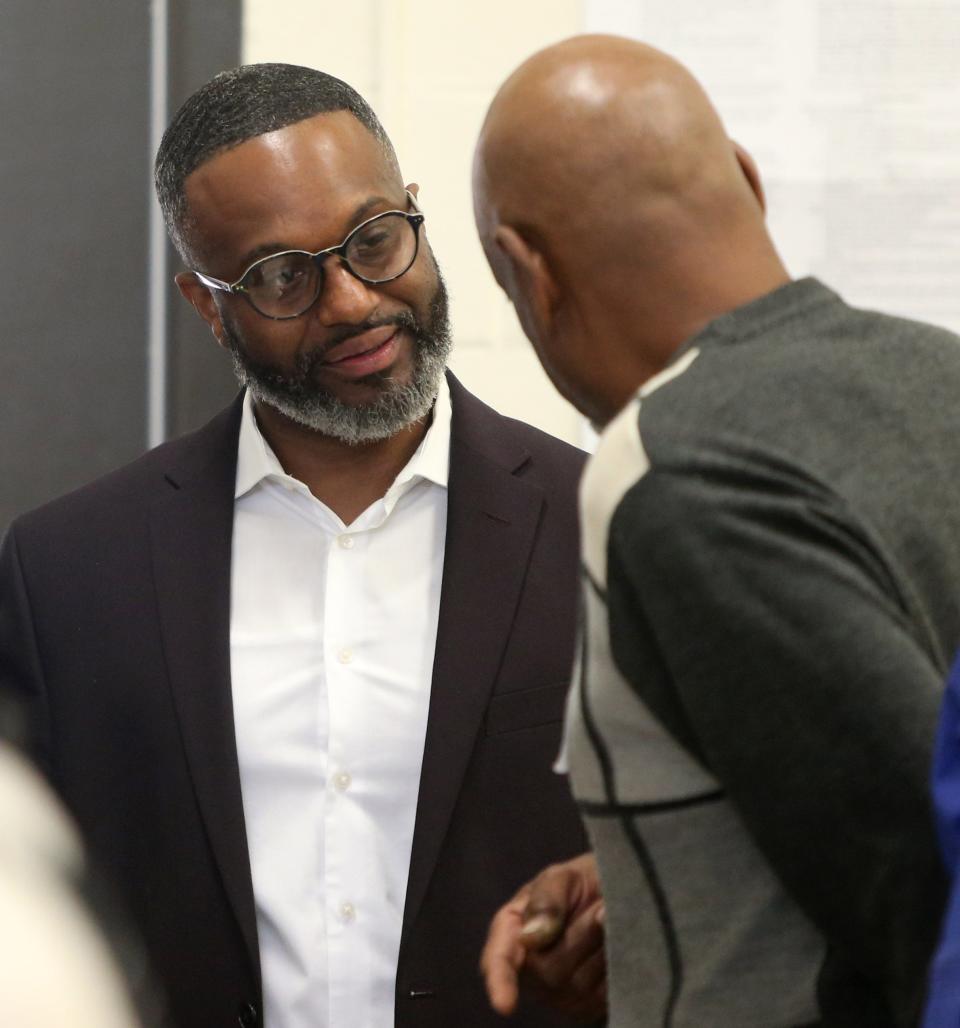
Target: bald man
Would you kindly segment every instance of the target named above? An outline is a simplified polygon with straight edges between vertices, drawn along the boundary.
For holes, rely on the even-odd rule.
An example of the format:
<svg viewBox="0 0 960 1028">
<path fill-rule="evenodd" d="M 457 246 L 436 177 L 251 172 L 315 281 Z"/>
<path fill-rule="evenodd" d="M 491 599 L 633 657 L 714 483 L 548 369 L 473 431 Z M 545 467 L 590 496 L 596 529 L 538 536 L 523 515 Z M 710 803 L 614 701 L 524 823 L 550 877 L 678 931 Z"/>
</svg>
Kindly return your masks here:
<svg viewBox="0 0 960 1028">
<path fill-rule="evenodd" d="M 568 702 L 565 749 L 573 787 L 596 854 L 553 868 L 522 890 L 495 919 L 482 961 L 493 1006 L 508 1013 L 524 977 L 585 1017 L 598 1012 L 608 994 L 611 1026 L 882 1026 L 915 1024 L 945 894 L 926 794 L 932 742 L 945 671 L 960 640 L 960 340 L 940 329 L 851 308 L 817 279 L 791 280 L 765 227 L 763 190 L 748 155 L 730 140 L 702 88 L 676 60 L 631 40 L 589 35 L 549 48 L 527 61 L 501 88 L 484 123 L 475 161 L 475 209 L 484 252 L 559 392 L 605 429 L 581 488 L 585 614 L 581 668 Z M 597 953 L 602 923 L 606 930 L 607 982 Z"/>
</svg>

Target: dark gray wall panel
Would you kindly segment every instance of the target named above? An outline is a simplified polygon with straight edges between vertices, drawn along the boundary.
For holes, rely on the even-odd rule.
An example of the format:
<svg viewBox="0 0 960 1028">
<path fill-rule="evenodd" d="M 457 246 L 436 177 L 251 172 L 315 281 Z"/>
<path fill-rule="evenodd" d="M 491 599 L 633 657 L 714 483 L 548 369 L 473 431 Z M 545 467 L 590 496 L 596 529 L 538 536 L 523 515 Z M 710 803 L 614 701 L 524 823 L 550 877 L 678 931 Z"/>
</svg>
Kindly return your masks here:
<svg viewBox="0 0 960 1028">
<path fill-rule="evenodd" d="M 148 79 L 143 60 L 149 52 L 148 7 L 119 0 L 95 4 L 39 4 L 25 0 L 4 0 L 0 48 L 0 119 L 4 139 L 0 155 L 0 332 L 0 379 L 4 398 L 0 407 L 4 492 L 0 500 L 0 518 L 5 525 L 12 514 L 80 483 L 138 454 L 144 440 L 146 208 Z"/>
<path fill-rule="evenodd" d="M 137 456 L 146 447 L 147 345 L 147 261 L 150 173 L 150 4 L 145 0 L 98 0 L 96 4 L 3 0 L 0 33 L 0 269 L 0 465 L 4 486 L 0 499 L 0 530 L 18 513 L 78 485 Z M 168 425 L 170 435 L 197 425 L 235 391 L 227 366 L 206 331 L 177 296 L 171 278 L 179 265 L 170 260 Z M 207 77 L 239 61 L 241 21 L 240 0 L 173 0 L 170 6 L 170 110 Z"/>
</svg>

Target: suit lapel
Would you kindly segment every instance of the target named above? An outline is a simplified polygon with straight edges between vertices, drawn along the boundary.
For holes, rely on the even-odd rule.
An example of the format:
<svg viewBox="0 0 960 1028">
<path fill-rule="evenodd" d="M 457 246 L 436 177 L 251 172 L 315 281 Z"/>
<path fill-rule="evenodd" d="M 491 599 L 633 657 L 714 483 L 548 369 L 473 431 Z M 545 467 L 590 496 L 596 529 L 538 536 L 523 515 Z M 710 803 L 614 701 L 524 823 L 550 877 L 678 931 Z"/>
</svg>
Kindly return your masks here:
<svg viewBox="0 0 960 1028">
<path fill-rule="evenodd" d="M 509 635 L 544 502 L 541 491 L 515 474 L 530 457 L 502 427 L 501 417 L 471 396 L 450 376 L 453 409 L 447 527 L 441 601 L 429 716 L 404 917 L 404 937 L 415 921 L 439 855 Z M 240 417 L 239 402 L 199 434 L 188 462 L 174 465 L 167 474 L 169 488 L 153 509 L 151 523 L 152 555 L 168 675 L 196 797 L 227 895 L 258 975 L 259 964 L 254 901 L 244 823 L 232 705 L 229 649 L 230 575 L 237 437 Z"/>
<path fill-rule="evenodd" d="M 501 418 L 469 394 L 450 376 L 453 410 L 446 542 L 438 630 L 428 722 L 404 916 L 404 937 L 414 924 L 442 845 L 510 632 L 543 504 L 542 492 L 514 474 L 530 457 L 500 430 Z"/>
<path fill-rule="evenodd" d="M 245 832 L 231 694 L 229 633 L 230 621 L 230 574 L 236 458 L 240 408 L 239 402 L 196 435 L 188 462 L 173 466 L 166 474 L 168 488 L 153 508 L 151 520 L 152 554 L 161 628 L 169 680 L 197 800 L 223 884 L 256 970 L 259 966 L 254 902 Z"/>
</svg>

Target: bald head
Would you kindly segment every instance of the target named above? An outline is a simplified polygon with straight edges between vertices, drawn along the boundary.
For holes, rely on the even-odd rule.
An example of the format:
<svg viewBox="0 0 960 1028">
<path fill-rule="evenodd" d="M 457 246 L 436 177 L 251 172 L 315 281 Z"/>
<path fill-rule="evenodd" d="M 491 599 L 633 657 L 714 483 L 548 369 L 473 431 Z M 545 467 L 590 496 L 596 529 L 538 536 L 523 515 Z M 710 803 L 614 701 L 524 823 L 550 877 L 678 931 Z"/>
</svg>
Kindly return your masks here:
<svg viewBox="0 0 960 1028">
<path fill-rule="evenodd" d="M 748 156 L 729 140 L 717 113 L 697 81 L 681 64 L 651 47 L 615 36 L 580 36 L 534 54 L 504 83 L 491 105 L 478 142 L 474 173 L 475 207 L 481 237 L 495 274 L 514 302 L 526 330 L 562 392 L 569 396 L 577 383 L 559 382 L 548 365 L 556 333 L 574 331 L 584 339 L 602 337 L 623 374 L 642 380 L 664 365 L 683 341 L 714 316 L 780 284 L 786 277 L 765 230 L 760 185 Z M 550 281 L 532 294 L 537 259 Z M 523 255 L 513 244 L 523 245 L 535 263 L 524 270 L 517 262 Z"/>
<path fill-rule="evenodd" d="M 604 189 L 631 187 L 644 201 L 683 191 L 725 184 L 742 193 L 735 156 L 717 114 L 699 84 L 679 63 L 649 46 L 614 36 L 580 36 L 539 52 L 522 65 L 502 86 L 488 112 L 478 147 L 478 171 L 486 174 L 493 196 L 512 217 L 534 206 L 541 217 L 575 204 L 601 216 L 620 207 Z"/>
</svg>

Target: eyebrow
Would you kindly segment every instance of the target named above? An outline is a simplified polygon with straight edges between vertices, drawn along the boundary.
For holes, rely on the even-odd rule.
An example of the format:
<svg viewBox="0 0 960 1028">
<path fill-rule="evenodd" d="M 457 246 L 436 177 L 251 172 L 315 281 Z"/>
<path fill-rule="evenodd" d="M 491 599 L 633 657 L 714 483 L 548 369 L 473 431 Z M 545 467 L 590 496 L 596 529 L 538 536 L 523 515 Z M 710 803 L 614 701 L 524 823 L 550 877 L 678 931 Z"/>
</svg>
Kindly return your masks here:
<svg viewBox="0 0 960 1028">
<path fill-rule="evenodd" d="M 284 242 L 270 242 L 261 244 L 248 252 L 238 262 L 244 270 L 262 257 L 273 255 L 289 251 L 307 252 L 302 247 L 294 246 Z M 374 196 L 369 198 L 352 211 L 350 218 L 352 228 L 347 231 L 347 235 L 358 225 L 363 222 L 372 210 L 379 205 L 388 205 L 392 202 L 388 198 L 381 196 Z M 389 206 L 389 210 L 402 209 Z"/>
</svg>

